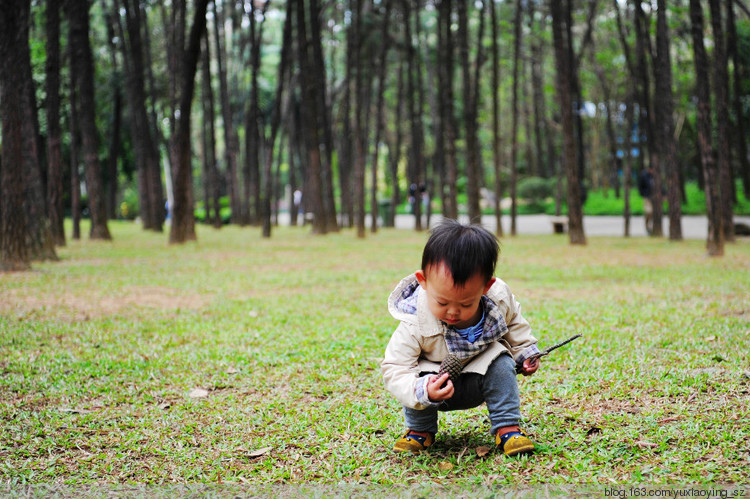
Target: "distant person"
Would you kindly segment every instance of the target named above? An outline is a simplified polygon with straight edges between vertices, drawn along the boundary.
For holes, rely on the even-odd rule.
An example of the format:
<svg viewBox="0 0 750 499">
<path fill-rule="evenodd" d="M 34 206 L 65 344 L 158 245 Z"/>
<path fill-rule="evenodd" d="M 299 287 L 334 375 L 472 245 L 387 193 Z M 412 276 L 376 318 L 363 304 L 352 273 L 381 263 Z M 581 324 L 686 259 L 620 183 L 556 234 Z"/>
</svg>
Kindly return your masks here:
<svg viewBox="0 0 750 499">
<path fill-rule="evenodd" d="M 296 189 L 293 193 L 293 209 L 296 210 L 298 217 L 304 217 L 302 201 L 303 192 L 299 189 Z"/>
<path fill-rule="evenodd" d="M 493 277 L 500 247 L 493 234 L 478 225 L 464 225 L 454 220 L 446 219 L 433 230 L 423 252 L 421 269 L 403 279 L 388 298 L 389 312 L 400 321 L 387 346 L 381 366 L 386 388 L 402 403 L 407 431 L 393 445 L 396 452 L 425 450 L 433 444 L 438 430 L 438 412 L 468 409 L 486 402 L 491 425 L 491 433 L 499 450 L 509 456 L 533 452 L 535 445 L 519 425 L 521 417 L 517 373 L 532 375 L 539 368 L 537 341 L 516 300 L 506 283 Z M 438 376 L 440 364 L 450 354 L 459 356 L 461 376 L 450 382 L 448 373 Z"/>
<path fill-rule="evenodd" d="M 653 168 L 649 167 L 650 168 L 643 169 L 638 179 L 638 189 L 639 193 L 643 199 L 644 219 L 646 230 L 649 235 L 652 234 L 653 228 L 653 204 L 652 197 L 654 193 L 654 173 Z"/>
</svg>

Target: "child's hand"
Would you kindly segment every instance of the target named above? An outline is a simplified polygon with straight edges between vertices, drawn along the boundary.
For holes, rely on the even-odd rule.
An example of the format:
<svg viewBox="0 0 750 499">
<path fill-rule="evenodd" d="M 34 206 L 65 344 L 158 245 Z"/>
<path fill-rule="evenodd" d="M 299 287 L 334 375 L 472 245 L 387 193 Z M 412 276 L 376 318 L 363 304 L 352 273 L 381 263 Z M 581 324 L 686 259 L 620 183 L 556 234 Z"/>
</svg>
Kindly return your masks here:
<svg viewBox="0 0 750 499">
<path fill-rule="evenodd" d="M 537 371 L 540 365 L 539 358 L 530 358 L 525 360 L 523 364 L 521 369 L 521 373 L 525 376 L 529 376 Z"/>
<path fill-rule="evenodd" d="M 434 402 L 437 402 L 449 399 L 454 395 L 454 388 L 453 384 L 449 379 L 449 373 L 445 373 L 439 377 L 436 375 L 431 375 L 427 384 L 427 393 L 430 400 Z"/>
</svg>

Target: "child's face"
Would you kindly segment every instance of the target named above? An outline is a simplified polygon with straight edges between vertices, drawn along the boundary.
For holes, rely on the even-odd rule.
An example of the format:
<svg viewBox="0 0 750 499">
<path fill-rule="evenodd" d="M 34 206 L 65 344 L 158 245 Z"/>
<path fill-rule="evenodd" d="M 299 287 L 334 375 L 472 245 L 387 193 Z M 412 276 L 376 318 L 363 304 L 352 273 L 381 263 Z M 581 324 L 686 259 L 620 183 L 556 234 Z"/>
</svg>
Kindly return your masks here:
<svg viewBox="0 0 750 499">
<path fill-rule="evenodd" d="M 443 263 L 435 266 L 428 267 L 425 272 L 417 271 L 416 276 L 421 286 L 427 294 L 430 312 L 439 320 L 458 329 L 462 329 L 473 326 L 481 319 L 482 313 L 479 307 L 482 295 L 486 293 L 495 281 L 494 277 L 487 283 L 479 273 L 474 274 L 463 286 L 457 287 L 454 283 L 451 273 Z"/>
</svg>

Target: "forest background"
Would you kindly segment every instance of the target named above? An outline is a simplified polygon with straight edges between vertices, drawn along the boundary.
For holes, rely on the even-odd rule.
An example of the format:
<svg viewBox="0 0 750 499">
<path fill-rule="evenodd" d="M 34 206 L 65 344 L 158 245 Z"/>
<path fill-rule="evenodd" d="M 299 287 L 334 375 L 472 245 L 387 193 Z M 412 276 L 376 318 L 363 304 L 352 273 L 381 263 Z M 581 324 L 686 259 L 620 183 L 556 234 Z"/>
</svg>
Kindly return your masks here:
<svg viewBox="0 0 750 499">
<path fill-rule="evenodd" d="M 83 0 L 50 1 L 4 0 L 1 18 L 3 149 L 0 241 L 3 269 L 28 268 L 32 259 L 55 258 L 54 246 L 65 244 L 63 218 L 72 217 L 74 238 L 79 238 L 81 215 L 91 218 L 90 238 L 110 239 L 107 220 L 138 217 L 144 229 L 162 231 L 169 216 L 169 242 L 195 240 L 195 221 L 261 226 L 268 237 L 276 214 L 285 207 L 296 225 L 298 210 L 320 235 L 351 226 L 364 238 L 368 211 L 390 225 L 396 210 L 413 212 L 418 230 L 433 210 L 449 217 L 509 212 L 512 235 L 521 209 L 568 215 L 570 243 L 585 244 L 581 216 L 590 197 L 601 210 L 602 199 L 617 199 L 610 211 L 628 218 L 641 207 L 633 193 L 636 177 L 650 167 L 654 169 L 654 236 L 663 235 L 661 211 L 669 215 L 669 238 L 681 240 L 681 213 L 703 211 L 709 216 L 708 254 L 722 255 L 724 241 L 734 239 L 733 212 L 748 213 L 750 192 L 746 122 L 750 105 L 750 24 L 748 9 L 741 0 L 622 2 L 555 0 L 541 2 L 352 0 L 348 2 L 291 1 L 287 2 Z M 302 209 L 289 209 L 295 191 L 302 193 Z"/>
</svg>

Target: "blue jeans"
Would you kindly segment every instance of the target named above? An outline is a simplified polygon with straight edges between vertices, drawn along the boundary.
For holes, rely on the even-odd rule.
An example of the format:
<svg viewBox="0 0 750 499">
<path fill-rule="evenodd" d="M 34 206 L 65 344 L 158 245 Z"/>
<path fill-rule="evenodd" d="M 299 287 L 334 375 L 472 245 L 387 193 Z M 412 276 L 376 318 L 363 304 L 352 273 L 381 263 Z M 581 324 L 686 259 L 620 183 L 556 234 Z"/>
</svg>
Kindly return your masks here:
<svg viewBox="0 0 750 499">
<path fill-rule="evenodd" d="M 452 398 L 444 401 L 439 405 L 420 410 L 404 407 L 404 415 L 407 428 L 415 431 L 437 433 L 438 429 L 438 411 L 444 411 L 463 410 L 479 406 L 486 401 L 491 425 L 490 431 L 493 436 L 500 428 L 519 424 L 521 416 L 520 411 L 520 401 L 516 374 L 516 363 L 509 354 L 502 354 L 492 362 L 484 376 L 476 373 L 463 373 L 454 383 L 454 394 Z M 423 373 L 420 375 L 428 375 L 434 373 Z"/>
</svg>

